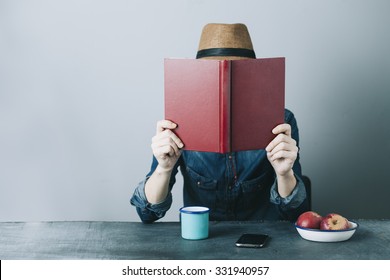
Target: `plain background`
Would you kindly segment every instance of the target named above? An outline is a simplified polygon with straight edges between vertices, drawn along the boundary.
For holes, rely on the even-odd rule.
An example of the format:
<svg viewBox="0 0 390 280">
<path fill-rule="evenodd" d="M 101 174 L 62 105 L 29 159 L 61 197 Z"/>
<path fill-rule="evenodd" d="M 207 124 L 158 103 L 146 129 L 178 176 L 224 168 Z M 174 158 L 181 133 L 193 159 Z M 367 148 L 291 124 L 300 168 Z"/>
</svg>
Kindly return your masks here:
<svg viewBox="0 0 390 280">
<path fill-rule="evenodd" d="M 313 209 L 323 215 L 330 212 L 338 212 L 349 218 L 390 218 L 390 185 L 389 181 L 390 135 L 388 110 L 390 103 L 390 1 L 365 1 L 226 1 L 186 0 L 164 1 L 87 0 L 59 1 L 0 0 L 0 221 L 93 220 L 139 221 L 136 211 L 128 202 L 135 187 L 149 170 L 152 155 L 150 145 L 157 120 L 163 119 L 163 58 L 168 57 L 195 57 L 202 27 L 209 22 L 230 23 L 242 22 L 248 25 L 257 57 L 286 57 L 286 107 L 294 112 L 300 129 L 301 162 L 304 173 L 313 180 Z M 182 205 L 180 178 L 174 190 L 174 204 L 164 220 L 178 220 L 178 210 Z"/>
</svg>

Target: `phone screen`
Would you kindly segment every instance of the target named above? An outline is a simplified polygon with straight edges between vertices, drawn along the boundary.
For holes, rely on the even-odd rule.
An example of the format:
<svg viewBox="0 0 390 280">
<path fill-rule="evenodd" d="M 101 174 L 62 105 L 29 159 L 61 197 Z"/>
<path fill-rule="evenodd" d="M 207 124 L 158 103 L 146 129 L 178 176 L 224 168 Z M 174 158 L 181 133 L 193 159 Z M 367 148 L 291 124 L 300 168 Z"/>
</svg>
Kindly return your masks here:
<svg viewBox="0 0 390 280">
<path fill-rule="evenodd" d="M 260 248 L 264 246 L 269 237 L 268 235 L 262 234 L 243 234 L 236 242 L 236 246 L 241 247 L 245 247 Z"/>
</svg>

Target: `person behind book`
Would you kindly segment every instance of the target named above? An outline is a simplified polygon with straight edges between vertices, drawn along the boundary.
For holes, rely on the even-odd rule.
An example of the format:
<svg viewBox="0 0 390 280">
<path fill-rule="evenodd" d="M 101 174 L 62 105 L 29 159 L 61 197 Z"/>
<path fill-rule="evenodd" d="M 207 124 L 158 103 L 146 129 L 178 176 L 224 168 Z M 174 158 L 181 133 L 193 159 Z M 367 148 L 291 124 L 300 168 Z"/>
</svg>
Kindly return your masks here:
<svg viewBox="0 0 390 280">
<path fill-rule="evenodd" d="M 139 216 L 144 223 L 150 223 L 162 218 L 169 209 L 172 203 L 172 196 L 171 191 L 176 180 L 176 176 L 179 167 L 183 177 L 183 196 L 184 206 L 205 206 L 210 208 L 210 220 L 287 220 L 294 221 L 302 213 L 309 210 L 304 183 L 301 178 L 301 166 L 299 160 L 299 139 L 297 123 L 292 111 L 285 109 L 285 123 L 277 126 L 271 131 L 276 136 L 264 150 L 241 151 L 223 154 L 219 153 L 192 151 L 182 149 L 185 144 L 176 136 L 174 131 L 177 125 L 169 120 L 162 120 L 157 122 L 156 133 L 152 140 L 153 161 L 149 172 L 136 188 L 130 200 L 131 204 L 135 206 Z M 215 59 L 219 60 L 242 59 L 256 59 L 248 29 L 244 24 L 207 24 L 203 29 L 200 40 L 197 59 Z"/>
</svg>

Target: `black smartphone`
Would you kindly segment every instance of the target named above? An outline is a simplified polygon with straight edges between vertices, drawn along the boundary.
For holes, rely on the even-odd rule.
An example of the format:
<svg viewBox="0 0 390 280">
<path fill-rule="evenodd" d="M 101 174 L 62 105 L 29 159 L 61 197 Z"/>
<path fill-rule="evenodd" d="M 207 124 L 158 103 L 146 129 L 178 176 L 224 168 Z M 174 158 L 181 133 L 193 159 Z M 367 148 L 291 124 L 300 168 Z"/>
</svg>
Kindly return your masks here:
<svg viewBox="0 0 390 280">
<path fill-rule="evenodd" d="M 269 238 L 269 236 L 265 234 L 243 234 L 236 242 L 236 246 L 240 247 L 259 248 L 264 247 L 264 246 Z"/>
</svg>

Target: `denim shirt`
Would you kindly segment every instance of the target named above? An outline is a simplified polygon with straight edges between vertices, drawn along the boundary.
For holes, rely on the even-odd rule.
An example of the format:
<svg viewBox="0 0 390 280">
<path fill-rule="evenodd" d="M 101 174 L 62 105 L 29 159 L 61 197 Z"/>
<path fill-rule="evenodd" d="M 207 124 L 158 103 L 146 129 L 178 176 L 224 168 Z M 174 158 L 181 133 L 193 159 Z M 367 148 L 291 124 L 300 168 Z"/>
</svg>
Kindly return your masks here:
<svg viewBox="0 0 390 280">
<path fill-rule="evenodd" d="M 158 164 L 157 160 L 153 157 L 151 169 L 144 179 L 138 184 L 130 201 L 136 208 L 139 216 L 144 223 L 150 223 L 163 217 L 172 205 L 172 196 L 171 192 L 179 167 L 183 178 L 183 198 L 184 206 L 205 206 L 210 208 L 210 220 L 289 220 L 293 221 L 303 212 L 308 210 L 305 187 L 301 177 L 301 168 L 298 155 L 293 167 L 293 171 L 297 181 L 295 188 L 289 196 L 282 198 L 278 193 L 276 175 L 274 170 L 267 158 L 266 150 L 255 150 L 234 152 L 225 154 L 208 152 L 202 152 L 183 150 L 181 156 L 173 169 L 169 184 L 169 192 L 165 200 L 157 204 L 152 204 L 147 201 L 144 190 L 145 184 L 154 171 Z M 291 124 L 292 136 L 296 141 L 298 146 L 299 139 L 297 124 L 293 113 L 285 109 L 285 123 Z"/>
</svg>

